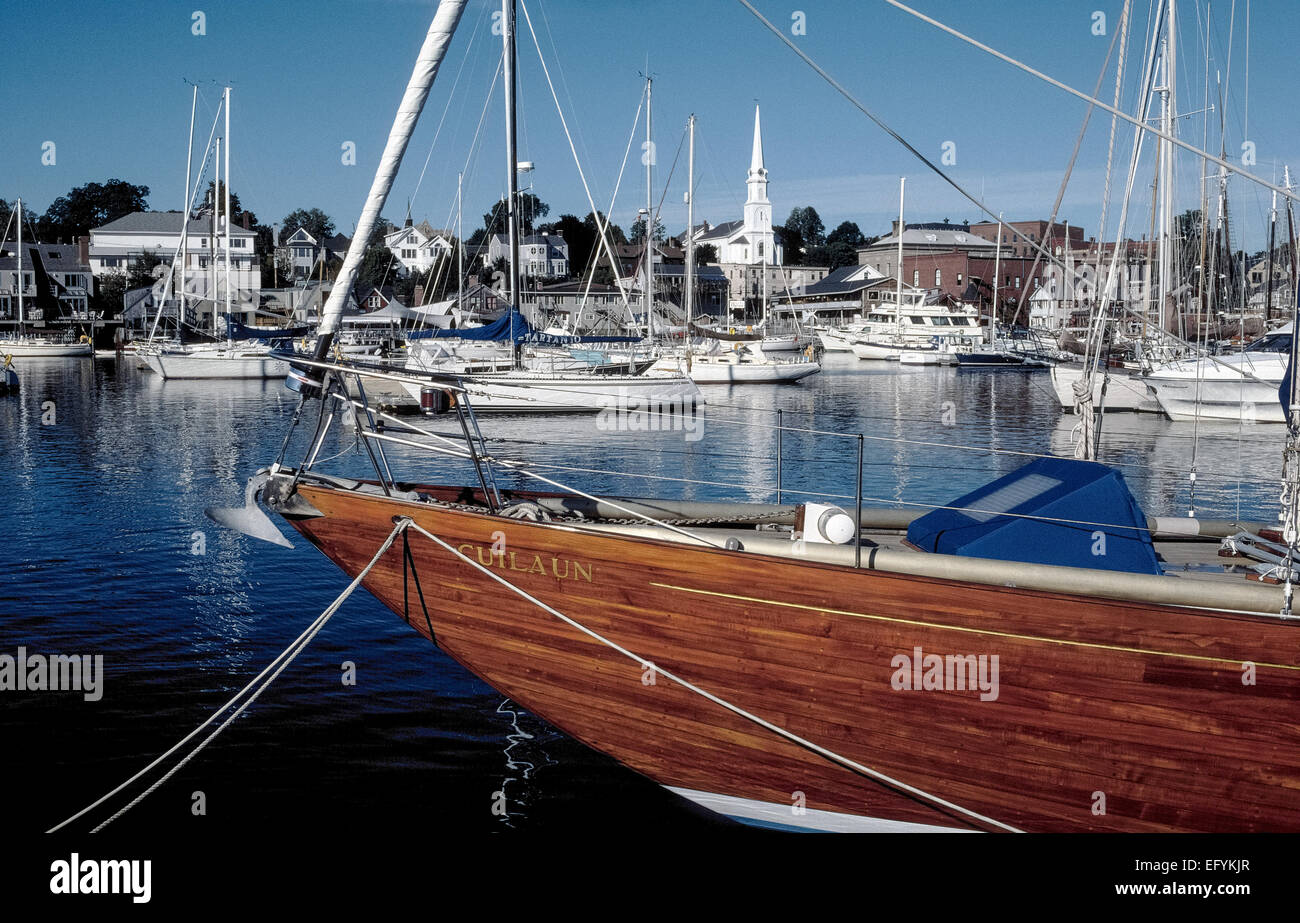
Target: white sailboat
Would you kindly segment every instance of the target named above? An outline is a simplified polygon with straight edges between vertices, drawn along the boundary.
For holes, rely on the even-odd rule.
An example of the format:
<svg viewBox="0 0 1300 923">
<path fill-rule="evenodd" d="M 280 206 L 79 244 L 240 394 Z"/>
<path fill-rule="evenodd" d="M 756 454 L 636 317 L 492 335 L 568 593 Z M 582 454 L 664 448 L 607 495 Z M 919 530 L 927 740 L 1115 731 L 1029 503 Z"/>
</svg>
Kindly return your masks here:
<svg viewBox="0 0 1300 923">
<path fill-rule="evenodd" d="M 1105 389 L 1103 401 L 1103 375 L 1093 375 L 1091 406 L 1103 408 L 1107 412 L 1117 411 L 1155 413 L 1163 411 L 1154 393 L 1140 375 L 1124 369 L 1109 369 L 1105 376 Z M 1078 402 L 1076 387 L 1087 387 L 1077 384 L 1084 380 L 1086 370 L 1080 365 L 1057 363 L 1050 368 L 1050 377 L 1054 392 L 1062 409 L 1073 412 Z"/>
<path fill-rule="evenodd" d="M 864 328 L 863 324 L 859 323 L 843 327 L 819 326 L 814 330 L 825 352 L 853 352 L 853 342 L 861 338 Z"/>
<path fill-rule="evenodd" d="M 271 355 L 273 347 L 263 341 L 253 340 L 235 341 L 228 339 L 224 343 L 220 342 L 170 349 L 149 350 L 141 354 L 150 369 L 164 379 L 253 379 L 282 378 L 289 373 L 289 363 Z M 231 246 L 230 229 L 230 87 L 224 89 L 223 103 L 225 120 L 224 161 L 224 266 L 225 314 L 228 319 L 232 316 Z M 222 138 L 218 138 L 213 189 L 213 210 L 218 211 L 216 197 L 221 191 Z M 213 334 L 217 335 L 216 262 L 214 258 L 212 295 L 213 315 Z M 187 200 L 180 257 L 183 266 L 187 256 L 183 249 L 189 218 L 189 204 Z M 214 239 L 220 229 L 214 227 Z"/>
<path fill-rule="evenodd" d="M 1142 379 L 1150 388 L 1163 411 L 1173 421 L 1187 421 L 1199 419 L 1281 423 L 1286 422 L 1286 414 L 1280 403 L 1278 390 L 1285 376 L 1290 355 L 1293 327 L 1289 324 L 1279 330 L 1257 339 L 1238 354 L 1173 361 L 1150 372 Z"/>
<path fill-rule="evenodd" d="M 1175 421 L 1216 420 L 1287 423 L 1287 414 L 1279 400 L 1279 388 L 1286 373 L 1292 348 L 1293 326 L 1289 325 L 1260 337 L 1235 354 L 1176 359 L 1152 364 L 1141 377 L 1168 418 Z M 1165 322 L 1166 296 L 1173 284 L 1166 284 L 1166 267 L 1172 267 L 1172 184 L 1163 181 L 1172 167 L 1172 146 L 1162 139 L 1161 227 L 1160 246 L 1160 330 L 1167 329 Z M 1163 59 L 1164 75 L 1162 126 L 1172 133 L 1175 115 L 1174 96 L 1175 37 L 1174 4 L 1170 2 Z M 1218 223 L 1226 241 L 1227 231 L 1227 172 L 1220 166 L 1218 180 Z M 1289 170 L 1283 182 L 1290 189 Z"/>
<path fill-rule="evenodd" d="M 499 353 L 501 346 L 491 347 L 485 354 L 483 340 L 469 345 L 465 356 L 458 355 L 463 343 L 442 354 L 434 349 L 411 350 L 406 366 L 407 371 L 460 375 L 477 412 L 551 413 L 568 412 L 596 412 L 608 409 L 688 408 L 706 403 L 693 378 L 679 370 L 651 370 L 643 374 L 601 374 L 585 364 L 574 368 L 526 368 L 523 362 L 521 342 L 512 326 L 505 344 L 511 350 L 512 366 L 504 371 L 476 372 L 471 355 L 480 360 Z M 515 95 L 515 37 L 509 29 L 504 40 L 508 189 L 506 213 L 510 255 L 509 303 L 513 312 L 519 303 L 519 242 Z M 653 209 L 647 209 L 646 324 L 652 319 L 652 271 Z M 403 380 L 400 385 L 413 399 L 423 402 L 429 382 L 416 377 Z M 650 83 L 647 87 L 647 138 L 650 133 Z M 647 162 L 647 201 L 651 201 L 650 183 L 652 162 Z"/>
<path fill-rule="evenodd" d="M 848 337 L 850 350 L 861 360 L 898 361 L 903 364 L 945 364 L 954 360 L 955 353 L 966 346 L 978 329 L 978 319 L 972 312 L 954 311 L 941 304 L 926 305 L 924 293 L 918 293 L 910 305 L 905 305 L 903 287 L 903 252 L 905 177 L 900 177 L 897 266 L 892 317 L 884 306 L 856 328 L 856 334 Z"/>
<path fill-rule="evenodd" d="M 759 341 L 734 343 L 728 348 L 722 348 L 722 341 L 711 340 L 712 351 L 701 351 L 692 347 L 685 357 L 667 357 L 655 365 L 656 369 L 682 369 L 698 384 L 774 384 L 794 382 L 821 372 L 821 364 L 816 360 L 799 356 L 788 358 L 769 356 Z"/>
<path fill-rule="evenodd" d="M 801 352 L 809 346 L 795 347 L 794 338 L 800 334 L 786 335 L 767 335 L 760 340 L 732 341 L 730 348 L 722 349 L 723 340 L 705 337 L 711 348 L 697 350 L 688 334 L 686 356 L 664 359 L 656 368 L 676 368 L 685 372 L 698 384 L 729 384 L 786 383 L 800 380 L 822 371 L 820 362 Z M 701 330 L 693 325 L 695 268 L 693 236 L 688 234 L 686 242 L 686 274 L 684 297 L 687 330 Z M 693 195 L 694 185 L 695 117 L 693 113 L 689 119 L 687 227 L 694 227 Z M 750 170 L 751 176 L 763 176 L 761 138 L 758 114 L 756 109 L 753 155 Z M 764 249 L 763 279 L 764 329 L 767 320 L 766 253 Z M 770 352 L 788 352 L 797 348 L 801 351 L 792 358 L 775 358 Z"/>
</svg>

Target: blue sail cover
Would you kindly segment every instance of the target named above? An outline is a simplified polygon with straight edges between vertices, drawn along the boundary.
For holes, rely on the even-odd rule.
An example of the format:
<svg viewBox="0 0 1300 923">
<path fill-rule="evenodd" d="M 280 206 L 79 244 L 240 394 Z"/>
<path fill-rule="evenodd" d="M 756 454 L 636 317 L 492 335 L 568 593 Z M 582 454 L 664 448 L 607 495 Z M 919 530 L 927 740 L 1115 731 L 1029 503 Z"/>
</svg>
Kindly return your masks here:
<svg viewBox="0 0 1300 923">
<path fill-rule="evenodd" d="M 307 335 L 310 331 L 310 326 L 302 326 L 287 328 L 260 328 L 247 326 L 226 315 L 228 339 L 235 340 L 272 340 L 293 339 Z"/>
<path fill-rule="evenodd" d="M 1098 463 L 1067 459 L 1045 458 L 1034 460 L 1011 473 L 947 504 L 954 509 L 937 509 L 913 521 L 907 531 L 907 543 L 923 551 L 1019 562 L 1081 567 L 1157 575 L 1161 573 L 1144 514 L 1118 471 Z"/>
<path fill-rule="evenodd" d="M 517 309 L 512 309 L 493 322 L 479 327 L 452 329 L 431 328 L 408 332 L 408 339 L 439 338 L 485 341 L 525 343 L 552 346 L 563 346 L 585 343 L 637 342 L 642 338 L 631 336 L 561 336 L 546 334 L 536 330 Z"/>
</svg>

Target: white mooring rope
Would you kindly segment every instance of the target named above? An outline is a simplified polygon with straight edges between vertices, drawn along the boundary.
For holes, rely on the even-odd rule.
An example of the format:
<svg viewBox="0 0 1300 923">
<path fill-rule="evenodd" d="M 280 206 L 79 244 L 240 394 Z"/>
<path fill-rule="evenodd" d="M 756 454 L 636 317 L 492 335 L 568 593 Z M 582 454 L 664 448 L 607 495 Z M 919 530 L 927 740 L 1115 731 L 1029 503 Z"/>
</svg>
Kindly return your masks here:
<svg viewBox="0 0 1300 923">
<path fill-rule="evenodd" d="M 304 649 L 360 584 L 403 531 L 409 528 L 422 534 L 457 558 L 473 567 L 519 596 L 593 639 L 628 658 L 643 668 L 650 668 L 686 689 L 774 733 L 849 769 L 935 805 L 958 813 L 979 822 L 1011 832 L 1021 832 L 1019 829 L 961 806 L 873 769 L 797 735 L 715 695 L 630 651 L 543 602 L 467 556 L 409 518 L 402 517 L 372 558 L 347 587 L 293 642 L 251 681 L 184 738 L 126 781 L 46 832 L 54 833 L 124 790 L 182 747 L 256 686 L 253 692 L 219 726 L 146 790 L 91 831 L 95 834 L 129 811 L 164 784 L 210 743 L 260 696 Z"/>
<path fill-rule="evenodd" d="M 97 800 L 45 832 L 53 833 L 79 818 L 122 791 L 157 766 L 212 723 L 274 669 L 273 673 L 244 701 L 232 712 L 226 720 L 157 781 L 123 808 L 93 829 L 92 833 L 98 832 L 141 802 L 169 779 L 212 741 L 236 718 L 254 702 L 260 695 L 301 652 L 349 597 L 378 561 L 390 548 L 398 535 L 407 528 L 410 520 L 403 520 L 397 524 L 367 565 L 338 597 L 280 654 L 250 682 L 185 737 L 139 772 Z"/>
</svg>

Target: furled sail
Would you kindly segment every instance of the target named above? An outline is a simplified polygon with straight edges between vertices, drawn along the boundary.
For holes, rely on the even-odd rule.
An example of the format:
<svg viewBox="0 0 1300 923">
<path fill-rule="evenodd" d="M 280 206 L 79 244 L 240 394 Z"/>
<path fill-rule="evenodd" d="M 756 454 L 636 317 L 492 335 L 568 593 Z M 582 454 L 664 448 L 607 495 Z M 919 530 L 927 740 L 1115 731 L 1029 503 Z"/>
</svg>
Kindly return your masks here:
<svg viewBox="0 0 1300 923">
<path fill-rule="evenodd" d="M 319 360 L 328 354 L 333 335 L 338 327 L 347 298 L 354 284 L 368 242 L 379 219 L 407 146 L 466 4 L 466 0 L 441 0 L 422 47 L 397 113 L 373 181 L 337 279 L 323 310 L 316 355 Z"/>
</svg>

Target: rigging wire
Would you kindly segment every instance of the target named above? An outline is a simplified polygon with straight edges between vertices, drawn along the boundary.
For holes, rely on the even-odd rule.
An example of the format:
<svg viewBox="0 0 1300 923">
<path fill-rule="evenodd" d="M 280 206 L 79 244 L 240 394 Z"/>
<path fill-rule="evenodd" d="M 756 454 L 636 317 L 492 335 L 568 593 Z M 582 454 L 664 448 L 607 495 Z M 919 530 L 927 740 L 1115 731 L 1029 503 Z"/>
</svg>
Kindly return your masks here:
<svg viewBox="0 0 1300 923">
<path fill-rule="evenodd" d="M 578 156 L 574 141 L 554 87 L 547 64 L 542 54 L 538 40 L 532 24 L 527 4 L 519 0 L 520 5 L 540 62 L 568 143 L 578 171 L 588 203 L 594 214 L 597 210 L 590 187 Z M 600 239 L 608 250 L 609 244 L 603 233 Z M 626 292 L 623 296 L 627 302 Z M 614 261 L 611 252 L 610 259 Z"/>
</svg>

